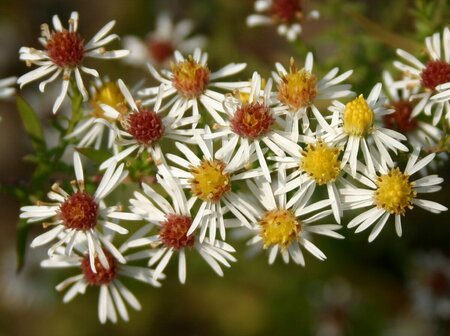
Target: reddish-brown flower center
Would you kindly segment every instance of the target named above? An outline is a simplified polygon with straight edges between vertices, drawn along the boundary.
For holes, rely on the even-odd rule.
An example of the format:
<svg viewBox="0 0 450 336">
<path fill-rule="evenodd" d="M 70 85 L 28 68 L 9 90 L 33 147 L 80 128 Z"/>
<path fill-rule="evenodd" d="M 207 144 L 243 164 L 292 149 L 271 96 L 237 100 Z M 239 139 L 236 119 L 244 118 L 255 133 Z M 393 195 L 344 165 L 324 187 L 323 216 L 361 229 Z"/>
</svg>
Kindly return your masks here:
<svg viewBox="0 0 450 336">
<path fill-rule="evenodd" d="M 145 145 L 149 145 L 159 140 L 164 134 L 165 128 L 162 120 L 160 116 L 156 113 L 146 108 L 142 108 L 137 112 L 135 112 L 129 115 L 128 120 L 128 132 L 140 143 Z"/>
<path fill-rule="evenodd" d="M 94 228 L 97 223 L 98 210 L 99 206 L 92 196 L 84 192 L 76 192 L 65 200 L 61 205 L 59 211 L 59 216 L 63 221 L 66 228 L 78 230 L 88 230 Z"/>
<path fill-rule="evenodd" d="M 78 66 L 82 62 L 84 55 L 84 41 L 79 34 L 75 32 L 70 32 L 64 29 L 64 31 L 52 33 L 50 40 L 48 42 L 46 47 L 50 58 L 54 63 L 60 67 L 74 67 Z"/>
<path fill-rule="evenodd" d="M 443 61 L 436 60 L 438 61 L 429 61 L 426 66 L 421 73 L 422 83 L 424 87 L 435 91 L 436 86 L 449 82 L 450 82 L 450 64 Z"/>
<path fill-rule="evenodd" d="M 301 0 L 274 0 L 270 9 L 272 15 L 276 20 L 287 23 L 295 21 L 301 19 L 302 13 L 302 9 Z"/>
<path fill-rule="evenodd" d="M 383 121 L 387 128 L 392 129 L 398 131 L 402 133 L 407 133 L 417 128 L 417 121 L 415 118 L 411 118 L 413 108 L 410 102 L 403 100 L 395 102 L 391 106 L 395 109 L 395 112 L 391 114 L 383 116 Z"/>
<path fill-rule="evenodd" d="M 275 121 L 270 112 L 270 108 L 264 104 L 256 103 L 247 103 L 238 108 L 233 117 L 230 121 L 233 132 L 241 136 L 253 139 L 266 134 L 274 123 Z"/>
<path fill-rule="evenodd" d="M 98 286 L 102 285 L 106 285 L 110 283 L 114 280 L 117 275 L 117 263 L 116 259 L 112 256 L 110 252 L 103 250 L 106 257 L 109 265 L 108 269 L 103 266 L 98 257 L 94 257 L 94 262 L 97 273 L 94 273 L 91 268 L 91 264 L 90 262 L 89 255 L 86 255 L 83 259 L 81 265 L 82 271 L 86 280 L 88 284 Z"/>
<path fill-rule="evenodd" d="M 166 216 L 166 221 L 162 223 L 160 231 L 160 236 L 163 242 L 167 247 L 171 247 L 178 250 L 185 247 L 191 247 L 194 245 L 195 239 L 194 235 L 187 236 L 187 232 L 192 224 L 192 219 L 191 217 L 174 214 L 170 214 Z"/>
<path fill-rule="evenodd" d="M 148 42 L 148 49 L 152 57 L 156 62 L 161 64 L 162 63 L 171 57 L 175 50 L 171 42 L 166 40 L 162 40 L 150 39 Z"/>
</svg>

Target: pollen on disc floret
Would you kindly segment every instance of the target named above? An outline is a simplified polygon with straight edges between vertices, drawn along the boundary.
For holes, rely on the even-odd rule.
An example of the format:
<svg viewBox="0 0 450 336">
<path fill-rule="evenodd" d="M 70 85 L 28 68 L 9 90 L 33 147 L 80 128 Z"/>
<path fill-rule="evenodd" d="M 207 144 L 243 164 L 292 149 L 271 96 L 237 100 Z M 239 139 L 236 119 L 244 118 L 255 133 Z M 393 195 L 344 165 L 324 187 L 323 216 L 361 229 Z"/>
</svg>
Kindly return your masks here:
<svg viewBox="0 0 450 336">
<path fill-rule="evenodd" d="M 413 205 L 412 201 L 416 196 L 416 192 L 414 189 L 414 183 L 409 181 L 409 176 L 401 172 L 399 168 L 397 167 L 392 169 L 386 174 L 379 176 L 376 181 L 377 187 L 378 187 L 374 195 L 374 201 L 377 207 L 385 209 L 389 213 L 403 216 L 407 209 L 412 209 Z"/>
<path fill-rule="evenodd" d="M 450 82 L 450 64 L 446 62 L 439 60 L 432 60 L 427 63 L 425 67 L 420 74 L 422 83 L 423 86 L 428 89 L 434 91 L 438 85 Z"/>
<path fill-rule="evenodd" d="M 369 106 L 367 102 L 361 94 L 359 97 L 353 100 L 346 104 L 343 117 L 344 125 L 344 131 L 349 135 L 353 135 L 362 137 L 368 135 L 372 131 L 374 119 L 374 112 Z"/>
<path fill-rule="evenodd" d="M 265 213 L 263 218 L 258 223 L 261 229 L 260 234 L 261 235 L 265 249 L 273 245 L 278 245 L 286 249 L 291 243 L 297 239 L 297 235 L 302 229 L 301 223 L 296 218 L 292 211 L 283 209 L 276 209 Z"/>
<path fill-rule="evenodd" d="M 226 165 L 222 160 L 203 160 L 198 166 L 190 168 L 193 176 L 190 182 L 192 193 L 196 196 L 204 201 L 215 202 L 219 201 L 225 193 L 231 190 L 231 175 L 225 171 Z"/>
<path fill-rule="evenodd" d="M 278 98 L 281 102 L 289 107 L 292 111 L 296 111 L 300 108 L 309 107 L 317 96 L 317 81 L 316 76 L 304 68 L 298 69 L 295 64 L 293 58 L 291 58 L 289 72 L 282 77 L 282 81 L 278 86 Z"/>
<path fill-rule="evenodd" d="M 102 285 L 108 285 L 116 278 L 118 269 L 117 260 L 113 257 L 111 253 L 106 250 L 103 250 L 108 262 L 109 268 L 105 268 L 100 261 L 98 255 L 94 259 L 95 268 L 97 272 L 95 274 L 92 270 L 89 255 L 84 256 L 81 263 L 82 272 L 87 283 L 91 285 L 101 286 Z"/>
<path fill-rule="evenodd" d="M 194 60 L 192 56 L 189 56 L 186 60 L 175 63 L 172 63 L 172 69 L 173 77 L 172 79 L 173 85 L 181 95 L 187 98 L 195 98 L 200 96 L 206 89 L 209 82 L 210 71 L 206 65 L 201 64 Z"/>
<path fill-rule="evenodd" d="M 59 211 L 59 216 L 63 221 L 65 227 L 69 229 L 82 230 L 90 230 L 96 226 L 99 206 L 93 197 L 87 193 L 79 191 L 68 197 L 61 205 Z"/>
<path fill-rule="evenodd" d="M 62 68 L 69 67 L 75 67 L 81 64 L 82 60 L 83 60 L 85 51 L 84 46 L 84 41 L 82 37 L 76 32 L 71 32 L 66 30 L 62 30 L 64 31 L 53 32 L 46 46 L 49 58 L 57 65 Z"/>
<path fill-rule="evenodd" d="M 243 137 L 254 139 L 264 135 L 270 130 L 275 121 L 270 111 L 270 107 L 260 102 L 254 102 L 250 103 L 245 103 L 237 109 L 233 117 L 230 121 L 233 132 Z"/>
<path fill-rule="evenodd" d="M 335 180 L 338 176 L 341 170 L 340 166 L 341 162 L 339 159 L 340 151 L 338 148 L 329 146 L 323 141 L 319 141 L 314 144 L 308 144 L 305 150 L 302 151 L 302 157 L 299 168 L 307 173 L 309 177 L 315 180 L 317 184 L 322 185 Z"/>
<path fill-rule="evenodd" d="M 170 214 L 166 216 L 166 220 L 161 224 L 161 228 L 159 233 L 162 240 L 165 246 L 174 248 L 178 250 L 182 248 L 188 247 L 192 247 L 195 242 L 195 236 L 191 235 L 187 236 L 187 233 L 192 223 L 192 217 L 175 214 Z"/>
<path fill-rule="evenodd" d="M 147 108 L 140 107 L 138 111 L 131 113 L 128 117 L 126 122 L 127 126 L 127 131 L 135 138 L 138 143 L 145 145 L 150 145 L 159 140 L 163 137 L 165 131 L 165 127 L 162 118 L 155 112 Z"/>
<path fill-rule="evenodd" d="M 91 103 L 93 107 L 92 116 L 105 119 L 111 122 L 114 119 L 106 117 L 104 111 L 101 107 L 101 104 L 107 105 L 112 107 L 123 114 L 127 113 L 127 109 L 125 103 L 125 99 L 117 83 L 115 82 L 107 82 L 97 89 L 97 90 L 93 96 Z"/>
</svg>

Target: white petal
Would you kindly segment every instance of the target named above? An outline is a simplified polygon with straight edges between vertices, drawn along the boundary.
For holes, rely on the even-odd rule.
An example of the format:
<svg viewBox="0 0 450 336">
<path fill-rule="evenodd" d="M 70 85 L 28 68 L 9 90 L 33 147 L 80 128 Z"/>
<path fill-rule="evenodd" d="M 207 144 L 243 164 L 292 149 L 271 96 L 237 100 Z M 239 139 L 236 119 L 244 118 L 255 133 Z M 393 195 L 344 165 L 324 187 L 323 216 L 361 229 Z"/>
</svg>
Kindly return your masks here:
<svg viewBox="0 0 450 336">
<path fill-rule="evenodd" d="M 179 279 L 180 283 L 184 284 L 186 280 L 186 258 L 184 249 L 181 249 L 179 252 L 179 263 L 178 267 Z"/>
</svg>

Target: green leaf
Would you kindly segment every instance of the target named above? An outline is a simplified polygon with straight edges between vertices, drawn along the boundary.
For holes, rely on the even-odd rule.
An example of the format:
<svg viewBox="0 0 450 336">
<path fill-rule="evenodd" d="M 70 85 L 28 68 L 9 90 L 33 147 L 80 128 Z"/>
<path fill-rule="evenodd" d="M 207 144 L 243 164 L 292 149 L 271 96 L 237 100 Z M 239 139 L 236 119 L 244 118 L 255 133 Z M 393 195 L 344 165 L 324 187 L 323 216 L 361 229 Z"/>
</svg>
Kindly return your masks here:
<svg viewBox="0 0 450 336">
<path fill-rule="evenodd" d="M 38 152 L 46 152 L 46 147 L 44 133 L 40 123 L 40 121 L 36 113 L 33 109 L 22 97 L 18 96 L 17 99 L 17 107 L 22 120 L 22 122 L 27 133 L 31 140 L 34 149 Z"/>
<path fill-rule="evenodd" d="M 77 151 L 90 159 L 96 163 L 100 164 L 106 160 L 111 157 L 111 153 L 107 152 L 108 151 L 94 149 L 86 147 L 82 147 L 84 148 L 76 148 Z"/>
<path fill-rule="evenodd" d="M 36 155 L 32 154 L 27 154 L 29 155 L 25 155 L 23 158 L 24 161 L 38 164 L 39 163 L 39 159 Z"/>
<path fill-rule="evenodd" d="M 16 271 L 20 272 L 24 265 L 25 257 L 27 246 L 27 239 L 29 231 L 30 225 L 31 224 L 28 224 L 26 220 L 22 219 L 20 219 L 17 226 L 16 243 L 16 254 L 17 258 Z"/>
</svg>

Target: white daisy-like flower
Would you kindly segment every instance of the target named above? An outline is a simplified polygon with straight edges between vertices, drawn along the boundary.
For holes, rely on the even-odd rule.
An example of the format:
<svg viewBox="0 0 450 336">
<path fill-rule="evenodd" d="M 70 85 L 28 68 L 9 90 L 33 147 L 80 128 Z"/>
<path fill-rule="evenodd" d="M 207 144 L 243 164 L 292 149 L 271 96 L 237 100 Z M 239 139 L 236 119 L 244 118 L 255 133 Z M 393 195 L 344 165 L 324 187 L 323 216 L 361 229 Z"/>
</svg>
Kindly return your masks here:
<svg viewBox="0 0 450 336">
<path fill-rule="evenodd" d="M 248 210 L 252 215 L 252 232 L 256 235 L 246 244 L 251 245 L 257 244 L 259 248 L 269 249 L 269 263 L 272 264 L 280 252 L 284 262 L 288 263 L 291 257 L 296 264 L 305 265 L 302 247 L 320 260 L 326 260 L 326 255 L 311 241 L 312 235 L 317 234 L 340 239 L 344 237 L 336 232 L 342 226 L 337 224 L 326 224 L 314 225 L 315 222 L 328 216 L 333 212 L 327 209 L 330 205 L 330 200 L 323 200 L 311 203 L 311 199 L 314 189 L 301 187 L 301 193 L 289 198 L 286 192 L 275 195 L 275 190 L 279 189 L 286 184 L 286 172 L 283 163 L 277 171 L 277 179 L 273 181 L 272 185 L 263 178 L 258 178 L 247 180 L 247 184 L 252 193 L 256 198 L 258 202 L 251 202 Z"/>
<path fill-rule="evenodd" d="M 429 58 L 426 64 L 422 63 L 419 59 L 407 52 L 401 49 L 397 49 L 397 53 L 406 63 L 399 61 L 394 61 L 394 66 L 405 73 L 406 78 L 398 83 L 407 88 L 414 87 L 420 87 L 419 92 L 411 96 L 411 99 L 419 99 L 419 101 L 412 111 L 412 118 L 423 112 L 427 115 L 432 115 L 432 121 L 433 125 L 437 125 L 444 115 L 450 125 L 450 28 L 446 27 L 443 31 L 442 36 L 442 43 L 440 33 L 436 33 L 426 38 L 425 43 Z"/>
<path fill-rule="evenodd" d="M 226 90 L 230 91 L 241 87 L 248 86 L 248 81 L 240 82 L 219 82 L 218 79 L 237 74 L 246 67 L 246 63 L 231 63 L 217 71 L 211 72 L 207 65 L 207 61 L 208 55 L 197 48 L 192 55 L 185 58 L 179 51 L 175 51 L 174 56 L 175 60 L 172 64 L 171 71 L 166 70 L 162 70 L 160 74 L 150 63 L 148 66 L 150 72 L 155 79 L 162 84 L 158 87 L 153 87 L 144 89 L 138 92 L 142 97 L 151 97 L 144 101 L 144 105 L 153 103 L 158 99 L 158 95 L 160 90 L 162 99 L 170 99 L 163 107 L 164 110 L 169 109 L 168 115 L 171 117 L 181 118 L 188 109 L 192 108 L 192 116 L 199 116 L 199 103 L 203 106 L 214 119 L 218 123 L 224 122 L 222 118 L 217 112 L 225 113 L 222 103 L 225 95 L 216 89 Z"/>
<path fill-rule="evenodd" d="M 125 244 L 126 248 L 152 246 L 153 255 L 149 260 L 149 266 L 156 265 L 154 276 L 155 280 L 166 267 L 173 255 L 178 254 L 178 271 L 179 281 L 184 284 L 186 280 L 186 255 L 191 250 L 196 250 L 218 275 L 224 276 L 220 264 L 230 268 L 230 263 L 237 260 L 230 254 L 235 251 L 233 247 L 223 241 L 215 240 L 212 244 L 207 237 L 201 243 L 195 232 L 188 236 L 188 231 L 198 216 L 205 215 L 193 210 L 194 202 L 188 202 L 178 180 L 170 175 L 169 171 L 162 166 L 162 175 L 157 175 L 157 181 L 172 201 L 168 201 L 150 186 L 142 183 L 143 193 L 134 192 L 135 199 L 130 200 L 132 211 L 144 218 L 149 224 L 138 231 Z M 148 237 L 144 237 L 153 227 L 157 227 L 158 233 Z M 222 219 L 218 221 L 223 221 L 225 226 L 235 220 Z"/>
<path fill-rule="evenodd" d="M 52 185 L 52 190 L 47 194 L 52 203 L 38 202 L 38 206 L 22 206 L 20 218 L 24 218 L 30 223 L 45 221 L 44 227 L 52 226 L 50 230 L 35 238 L 31 243 L 31 247 L 43 246 L 57 239 L 56 243 L 51 246 L 48 252 L 51 257 L 59 246 L 66 245 L 65 251 L 67 255 L 71 255 L 75 244 L 81 239 L 87 240 L 92 269 L 95 274 L 96 272 L 94 260 L 97 255 L 104 268 L 109 268 L 108 260 L 103 250 L 102 245 L 114 255 L 121 262 L 125 262 L 123 258 L 113 245 L 108 243 L 100 229 L 109 229 L 121 234 L 127 234 L 128 230 L 115 223 L 116 219 L 131 220 L 140 220 L 139 216 L 131 213 L 121 212 L 120 206 L 106 206 L 104 200 L 124 179 L 128 173 L 124 169 L 124 163 L 117 167 L 115 162 L 111 163 L 100 182 L 93 196 L 86 190 L 83 170 L 79 154 L 75 152 L 73 157 L 76 180 L 72 185 L 73 193 L 69 194 L 56 184 Z"/>
<path fill-rule="evenodd" d="M 121 258 L 125 260 L 122 262 L 116 255 L 107 250 L 103 251 L 109 265 L 106 269 L 98 255 L 93 259 L 90 258 L 89 248 L 84 243 L 78 243 L 74 248 L 74 253 L 70 256 L 65 255 L 64 248 L 59 247 L 54 255 L 40 263 L 43 268 L 80 268 L 81 274 L 75 275 L 68 278 L 56 286 L 56 291 L 62 291 L 69 288 L 63 298 L 63 303 L 68 303 L 79 294 L 84 294 L 88 287 L 99 287 L 98 318 L 103 325 L 108 320 L 116 324 L 118 315 L 125 321 L 129 321 L 129 317 L 126 304 L 138 311 L 142 309 L 139 302 L 129 289 L 128 290 L 119 278 L 127 277 L 157 287 L 161 285 L 158 280 L 163 279 L 164 275 L 154 276 L 154 271 L 146 267 L 132 266 L 127 264 L 136 258 L 126 256 Z M 105 241 L 112 245 L 112 236 L 106 236 Z M 96 273 L 91 270 L 97 269 Z"/>
<path fill-rule="evenodd" d="M 118 152 L 117 144 L 115 141 L 117 133 L 114 129 L 108 127 L 108 123 L 117 124 L 122 116 L 128 113 L 128 107 L 124 96 L 117 83 L 106 78 L 102 80 L 98 78 L 90 88 L 90 98 L 89 103 L 91 108 L 87 112 L 86 119 L 80 122 L 70 134 L 66 136 L 67 139 L 74 138 L 79 138 L 77 145 L 80 147 L 88 147 L 92 146 L 98 150 L 106 140 L 105 148 L 113 149 L 114 153 Z M 112 117 L 106 115 L 101 105 L 107 105 L 112 107 L 120 113 Z M 105 130 L 108 133 L 105 140 Z"/>
<path fill-rule="evenodd" d="M 17 77 L 8 77 L 6 78 L 0 79 L 0 99 L 3 99 L 8 98 L 14 95 L 16 91 L 15 89 L 15 85 L 17 81 Z"/>
<path fill-rule="evenodd" d="M 318 19 L 321 15 L 316 9 L 305 13 L 303 6 L 302 0 L 256 0 L 254 4 L 254 10 L 259 14 L 253 14 L 247 17 L 246 23 L 250 27 L 262 25 L 276 25 L 278 34 L 286 37 L 290 41 L 294 41 L 302 31 L 302 23 L 305 17 L 309 19 Z"/>
<path fill-rule="evenodd" d="M 411 98 L 418 91 L 418 87 L 410 89 L 402 85 L 399 86 L 393 79 L 391 75 L 388 71 L 384 71 L 383 76 L 384 88 L 387 94 L 389 100 L 388 107 L 394 109 L 393 113 L 383 117 L 384 124 L 387 128 L 392 129 L 406 135 L 409 143 L 413 148 L 418 147 L 429 148 L 436 145 L 439 141 L 441 139 L 442 133 L 440 129 L 411 115 L 415 105 Z"/>
<path fill-rule="evenodd" d="M 450 257 L 436 251 L 431 253 L 423 253 L 413 257 L 412 261 L 414 268 L 409 277 L 410 281 L 410 289 L 409 293 L 412 298 L 413 306 L 418 313 L 428 319 L 438 319 L 450 321 Z"/>
<path fill-rule="evenodd" d="M 298 134 L 298 122 L 301 118 L 303 131 L 306 131 L 310 126 L 310 121 L 308 115 L 309 109 L 316 119 L 321 128 L 326 130 L 331 131 L 322 114 L 317 107 L 322 101 L 327 101 L 331 99 L 335 99 L 349 97 L 353 95 L 350 84 L 341 84 L 351 76 L 353 70 L 349 70 L 339 75 L 339 68 L 334 68 L 325 75 L 322 79 L 318 80 L 316 75 L 313 72 L 313 55 L 310 51 L 306 56 L 304 68 L 298 69 L 292 57 L 290 61 L 289 72 L 279 63 L 275 63 L 276 71 L 271 73 L 277 85 L 277 97 L 281 104 L 286 107 L 287 122 L 287 126 L 291 131 L 292 135 Z"/>
<path fill-rule="evenodd" d="M 193 30 L 194 26 L 192 20 L 184 20 L 174 23 L 168 13 L 160 13 L 157 18 L 155 30 L 147 34 L 144 40 L 136 36 L 127 36 L 123 37 L 123 44 L 126 50 L 130 50 L 130 55 L 123 60 L 129 64 L 142 66 L 149 62 L 156 66 L 166 66 L 172 58 L 175 50 L 179 50 L 183 53 L 191 53 L 197 48 L 202 48 L 206 41 L 205 37 L 198 35 L 189 37 Z"/>
<path fill-rule="evenodd" d="M 338 185 L 342 185 L 346 182 L 343 176 L 345 167 L 341 160 L 342 149 L 327 143 L 323 140 L 305 136 L 304 140 L 307 144 L 306 148 L 295 153 L 295 155 L 288 157 L 275 157 L 274 160 L 282 162 L 287 169 L 295 168 L 294 172 L 288 175 L 286 183 L 282 185 L 275 191 L 275 195 L 281 194 L 296 190 L 292 197 L 294 199 L 303 193 L 305 189 L 311 189 L 314 193 L 315 187 L 325 185 L 327 190 L 335 221 L 340 224 L 341 218 L 343 215 L 343 208 Z"/>
<path fill-rule="evenodd" d="M 248 162 L 251 155 L 256 152 L 257 159 L 266 179 L 270 182 L 270 171 L 265 158 L 264 153 L 265 146 L 270 149 L 279 156 L 285 156 L 285 152 L 294 155 L 301 149 L 297 144 L 289 139 L 289 135 L 282 131 L 276 129 L 276 120 L 277 108 L 274 107 L 274 101 L 271 96 L 272 82 L 271 78 L 267 82 L 264 89 L 260 75 L 255 72 L 253 75 L 250 87 L 241 91 L 236 92 L 236 97 L 230 95 L 225 98 L 224 107 L 229 119 L 224 123 L 214 125 L 218 131 L 203 137 L 208 138 L 228 137 L 228 144 L 219 149 L 215 154 L 215 159 L 221 159 L 243 148 L 242 152 L 245 153 Z"/>
<path fill-rule="evenodd" d="M 368 188 L 359 188 L 349 186 L 341 190 L 345 204 L 351 209 L 370 208 L 352 219 L 348 224 L 349 228 L 357 227 L 355 232 L 358 233 L 374 225 L 369 236 L 369 242 L 373 241 L 379 234 L 384 227 L 391 216 L 394 216 L 396 233 L 400 237 L 402 234 L 401 217 L 405 215 L 407 211 L 412 209 L 417 206 L 433 213 L 439 213 L 448 209 L 446 207 L 436 202 L 418 198 L 418 194 L 435 192 L 440 190 L 443 179 L 435 175 L 425 176 L 416 180 L 412 180 L 411 176 L 429 164 L 434 158 L 436 154 L 430 154 L 419 161 L 420 148 L 416 148 L 409 159 L 403 172 L 398 167 L 392 168 L 386 168 L 378 164 L 378 174 L 372 174 L 367 168 L 363 168 L 363 175 L 357 175 L 356 179 Z"/>
<path fill-rule="evenodd" d="M 345 104 L 338 101 L 333 101 L 333 105 L 328 109 L 333 113 L 331 125 L 334 131 L 329 132 L 325 129 L 326 134 L 323 138 L 328 142 L 333 143 L 339 146 L 345 146 L 344 154 L 342 160 L 343 164 L 349 163 L 352 175 L 356 175 L 358 153 L 362 152 L 366 165 L 371 172 L 375 174 L 374 159 L 379 159 L 382 165 L 386 167 L 386 164 L 393 167 L 393 161 L 388 151 L 391 150 L 397 154 L 397 150 L 404 151 L 408 151 L 408 148 L 399 141 L 407 140 L 404 135 L 396 131 L 378 126 L 381 122 L 379 118 L 394 112 L 386 107 L 386 97 L 381 93 L 382 87 L 381 82 L 374 86 L 366 100 L 362 95 Z"/>
<path fill-rule="evenodd" d="M 83 83 L 81 72 L 88 74 L 95 77 L 99 76 L 98 72 L 94 69 L 88 68 L 82 65 L 85 57 L 99 58 L 104 59 L 115 59 L 127 56 L 130 52 L 126 50 L 116 50 L 108 51 L 103 47 L 119 37 L 115 34 L 108 34 L 115 24 L 115 21 L 111 21 L 98 31 L 90 41 L 85 44 L 84 40 L 78 32 L 78 12 L 72 12 L 69 21 L 69 30 L 65 29 L 57 15 L 53 15 L 53 24 L 54 30 L 50 30 L 49 26 L 46 24 L 41 25 L 41 36 L 38 41 L 44 46 L 45 50 L 40 50 L 28 47 L 21 47 L 19 52 L 21 60 L 25 61 L 27 65 L 37 65 L 38 68 L 27 73 L 19 78 L 17 82 L 21 87 L 31 82 L 47 76 L 51 76 L 39 84 L 39 90 L 43 93 L 47 84 L 54 81 L 60 76 L 62 77 L 62 84 L 61 91 L 53 106 L 53 113 L 56 113 L 67 94 L 72 74 L 74 74 L 76 84 L 85 102 L 88 98 L 88 94 Z"/>
<path fill-rule="evenodd" d="M 177 142 L 176 146 L 185 158 L 172 154 L 167 154 L 167 158 L 180 167 L 170 167 L 171 173 L 179 179 L 183 188 L 189 188 L 192 196 L 188 203 L 198 203 L 199 208 L 187 234 L 190 235 L 200 226 L 200 241 L 203 242 L 207 228 L 209 228 L 209 243 L 215 243 L 216 229 L 219 229 L 221 237 L 224 241 L 226 235 L 225 230 L 224 214 L 229 210 L 244 226 L 250 227 L 250 223 L 243 214 L 247 212 L 244 206 L 246 199 L 236 194 L 232 187 L 239 181 L 264 174 L 260 169 L 245 170 L 245 168 L 249 162 L 253 162 L 256 158 L 255 153 L 246 159 L 245 149 L 242 145 L 235 154 L 230 153 L 221 159 L 214 159 L 213 139 L 203 139 L 200 135 L 193 136 L 201 151 L 201 156 L 196 155 L 187 145 Z M 227 139 L 222 138 L 222 147 L 227 146 Z M 206 128 L 205 135 L 209 134 L 210 130 Z"/>
<path fill-rule="evenodd" d="M 140 154 L 142 151 L 147 150 L 155 162 L 159 164 L 164 161 L 161 149 L 160 142 L 165 138 L 186 142 L 192 142 L 192 136 L 201 131 L 193 129 L 178 129 L 198 122 L 200 115 L 175 120 L 173 117 L 167 115 L 163 117 L 160 110 L 161 100 L 161 91 L 156 101 L 153 110 L 142 106 L 139 101 L 135 101 L 128 89 L 122 80 L 118 80 L 118 84 L 119 88 L 131 110 L 124 116 L 123 109 L 103 104 L 100 105 L 106 116 L 115 120 L 121 119 L 122 125 L 125 130 L 120 129 L 114 125 L 110 125 L 116 131 L 118 144 L 122 145 L 124 149 L 103 162 L 100 166 L 101 170 L 106 169 L 111 163 L 115 161 L 119 162 L 136 151 Z"/>
</svg>

